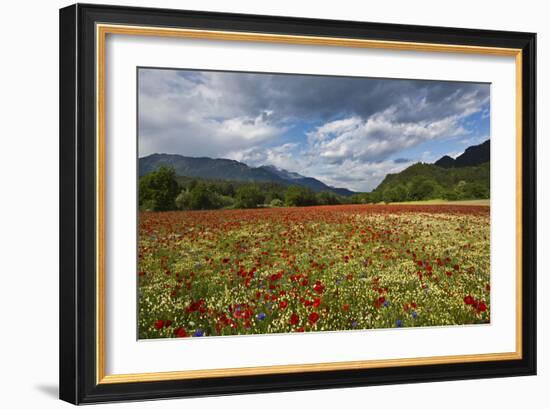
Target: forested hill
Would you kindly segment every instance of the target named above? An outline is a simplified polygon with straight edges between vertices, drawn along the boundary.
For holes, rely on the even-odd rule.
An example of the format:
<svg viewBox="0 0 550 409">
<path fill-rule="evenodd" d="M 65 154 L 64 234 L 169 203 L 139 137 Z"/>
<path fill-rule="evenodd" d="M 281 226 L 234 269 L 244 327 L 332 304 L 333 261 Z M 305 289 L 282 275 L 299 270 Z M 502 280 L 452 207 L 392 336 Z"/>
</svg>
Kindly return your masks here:
<svg viewBox="0 0 550 409">
<path fill-rule="evenodd" d="M 411 201 L 437 199 L 455 200 L 478 199 L 487 199 L 490 195 L 490 141 L 488 140 L 481 144 L 467 148 L 463 154 L 454 159 L 446 155 L 433 164 L 419 163 L 414 164 L 397 174 L 388 174 L 373 192 L 366 194 L 361 201 L 374 202 L 382 201 L 387 202 Z"/>
</svg>

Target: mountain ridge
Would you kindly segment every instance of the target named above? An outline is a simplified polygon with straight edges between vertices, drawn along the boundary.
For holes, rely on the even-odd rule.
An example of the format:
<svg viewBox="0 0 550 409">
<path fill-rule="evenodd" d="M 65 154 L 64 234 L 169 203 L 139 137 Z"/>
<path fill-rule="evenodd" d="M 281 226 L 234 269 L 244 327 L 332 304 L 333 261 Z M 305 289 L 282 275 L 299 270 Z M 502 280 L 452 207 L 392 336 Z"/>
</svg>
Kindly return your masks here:
<svg viewBox="0 0 550 409">
<path fill-rule="evenodd" d="M 490 138 L 481 144 L 470 146 L 460 155 L 454 159 L 447 155 L 442 157 L 433 164 L 443 168 L 457 168 L 471 166 L 477 166 L 490 161 Z"/>
<path fill-rule="evenodd" d="M 350 196 L 356 193 L 348 189 L 330 186 L 316 179 L 270 165 L 264 165 L 257 167 L 252 167 L 238 161 L 230 159 L 203 157 L 190 157 L 177 154 L 154 153 L 139 159 L 139 177 L 143 176 L 158 169 L 162 165 L 172 166 L 178 176 L 194 177 L 198 178 L 232 180 L 246 182 L 268 182 L 277 183 L 285 186 L 294 185 L 304 186 L 316 192 L 330 192 L 345 196 Z"/>
</svg>

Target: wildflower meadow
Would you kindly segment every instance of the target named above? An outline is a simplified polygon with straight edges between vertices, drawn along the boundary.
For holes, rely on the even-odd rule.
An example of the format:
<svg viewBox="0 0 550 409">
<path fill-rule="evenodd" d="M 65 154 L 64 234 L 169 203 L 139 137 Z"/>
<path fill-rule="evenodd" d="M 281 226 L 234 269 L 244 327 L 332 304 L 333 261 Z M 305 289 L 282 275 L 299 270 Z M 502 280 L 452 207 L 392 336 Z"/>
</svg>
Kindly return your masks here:
<svg viewBox="0 0 550 409">
<path fill-rule="evenodd" d="M 449 205 L 348 205 L 195 211 L 141 212 L 139 218 L 138 303 L 138 335 L 139 339 L 354 330 L 490 323 L 490 206 Z"/>
</svg>

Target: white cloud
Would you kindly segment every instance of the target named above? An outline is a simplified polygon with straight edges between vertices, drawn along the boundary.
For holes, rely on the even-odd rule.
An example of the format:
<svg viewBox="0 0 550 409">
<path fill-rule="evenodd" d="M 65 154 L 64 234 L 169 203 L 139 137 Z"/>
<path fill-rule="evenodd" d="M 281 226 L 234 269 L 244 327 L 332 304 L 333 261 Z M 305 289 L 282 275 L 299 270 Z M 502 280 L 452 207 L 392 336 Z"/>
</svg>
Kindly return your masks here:
<svg viewBox="0 0 550 409">
<path fill-rule="evenodd" d="M 294 143 L 286 143 L 278 146 L 267 148 L 263 148 L 255 147 L 242 150 L 232 151 L 227 154 L 228 158 L 243 162 L 248 164 L 251 166 L 272 165 L 286 170 L 298 172 L 304 172 L 304 168 L 306 165 L 305 156 L 302 154 L 297 154 L 296 150 L 300 144 Z"/>
<path fill-rule="evenodd" d="M 145 156 L 152 153 L 178 153 L 191 156 L 209 156 L 218 157 L 226 154 L 229 150 L 244 149 L 261 144 L 276 138 L 286 131 L 287 127 L 272 121 L 272 111 L 266 110 L 256 115 L 252 115 L 232 102 L 221 86 L 216 85 L 219 80 L 216 75 L 200 75 L 196 82 L 189 78 L 178 75 L 178 71 L 146 70 L 140 73 L 139 118 L 139 156 Z"/>
<path fill-rule="evenodd" d="M 446 117 L 436 121 L 398 122 L 395 118 L 397 111 L 396 107 L 390 107 L 384 111 L 373 115 L 365 121 L 358 117 L 353 117 L 325 123 L 308 133 L 308 139 L 312 153 L 331 162 L 339 163 L 346 159 L 350 159 L 362 162 L 373 162 L 382 161 L 395 153 L 433 139 L 463 135 L 468 132 L 459 123 L 460 116 Z"/>
<path fill-rule="evenodd" d="M 329 185 L 339 187 L 344 187 L 354 191 L 369 191 L 376 187 L 384 178 L 389 173 L 397 173 L 411 165 L 411 162 L 396 163 L 392 160 L 388 160 L 377 162 L 363 162 L 355 160 L 346 160 L 339 164 L 324 164 L 318 163 L 307 169 L 315 174 L 318 179 Z"/>
</svg>

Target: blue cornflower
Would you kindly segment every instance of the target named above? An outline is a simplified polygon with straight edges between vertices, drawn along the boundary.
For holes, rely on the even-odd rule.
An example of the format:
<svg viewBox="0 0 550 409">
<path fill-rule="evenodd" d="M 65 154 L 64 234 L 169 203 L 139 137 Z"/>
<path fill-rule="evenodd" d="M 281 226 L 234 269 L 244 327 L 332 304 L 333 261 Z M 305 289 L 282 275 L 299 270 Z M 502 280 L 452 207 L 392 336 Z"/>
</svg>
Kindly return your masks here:
<svg viewBox="0 0 550 409">
<path fill-rule="evenodd" d="M 266 316 L 266 314 L 262 312 L 263 313 L 259 313 L 257 316 L 257 318 L 260 322 L 261 321 L 265 320 Z"/>
<path fill-rule="evenodd" d="M 200 337 L 204 335 L 204 331 L 201 329 L 197 329 L 193 334 L 194 337 Z"/>
<path fill-rule="evenodd" d="M 389 301 L 385 300 L 387 301 L 384 301 L 383 305 L 384 307 L 388 307 L 389 305 Z"/>
<path fill-rule="evenodd" d="M 351 324 L 353 328 L 356 328 L 358 325 L 357 321 L 353 321 Z"/>
<path fill-rule="evenodd" d="M 396 322 L 396 326 L 398 327 L 402 327 L 402 320 L 398 319 Z"/>
<path fill-rule="evenodd" d="M 411 314 L 412 317 L 415 318 L 419 315 L 417 313 L 416 311 L 412 311 Z"/>
</svg>

